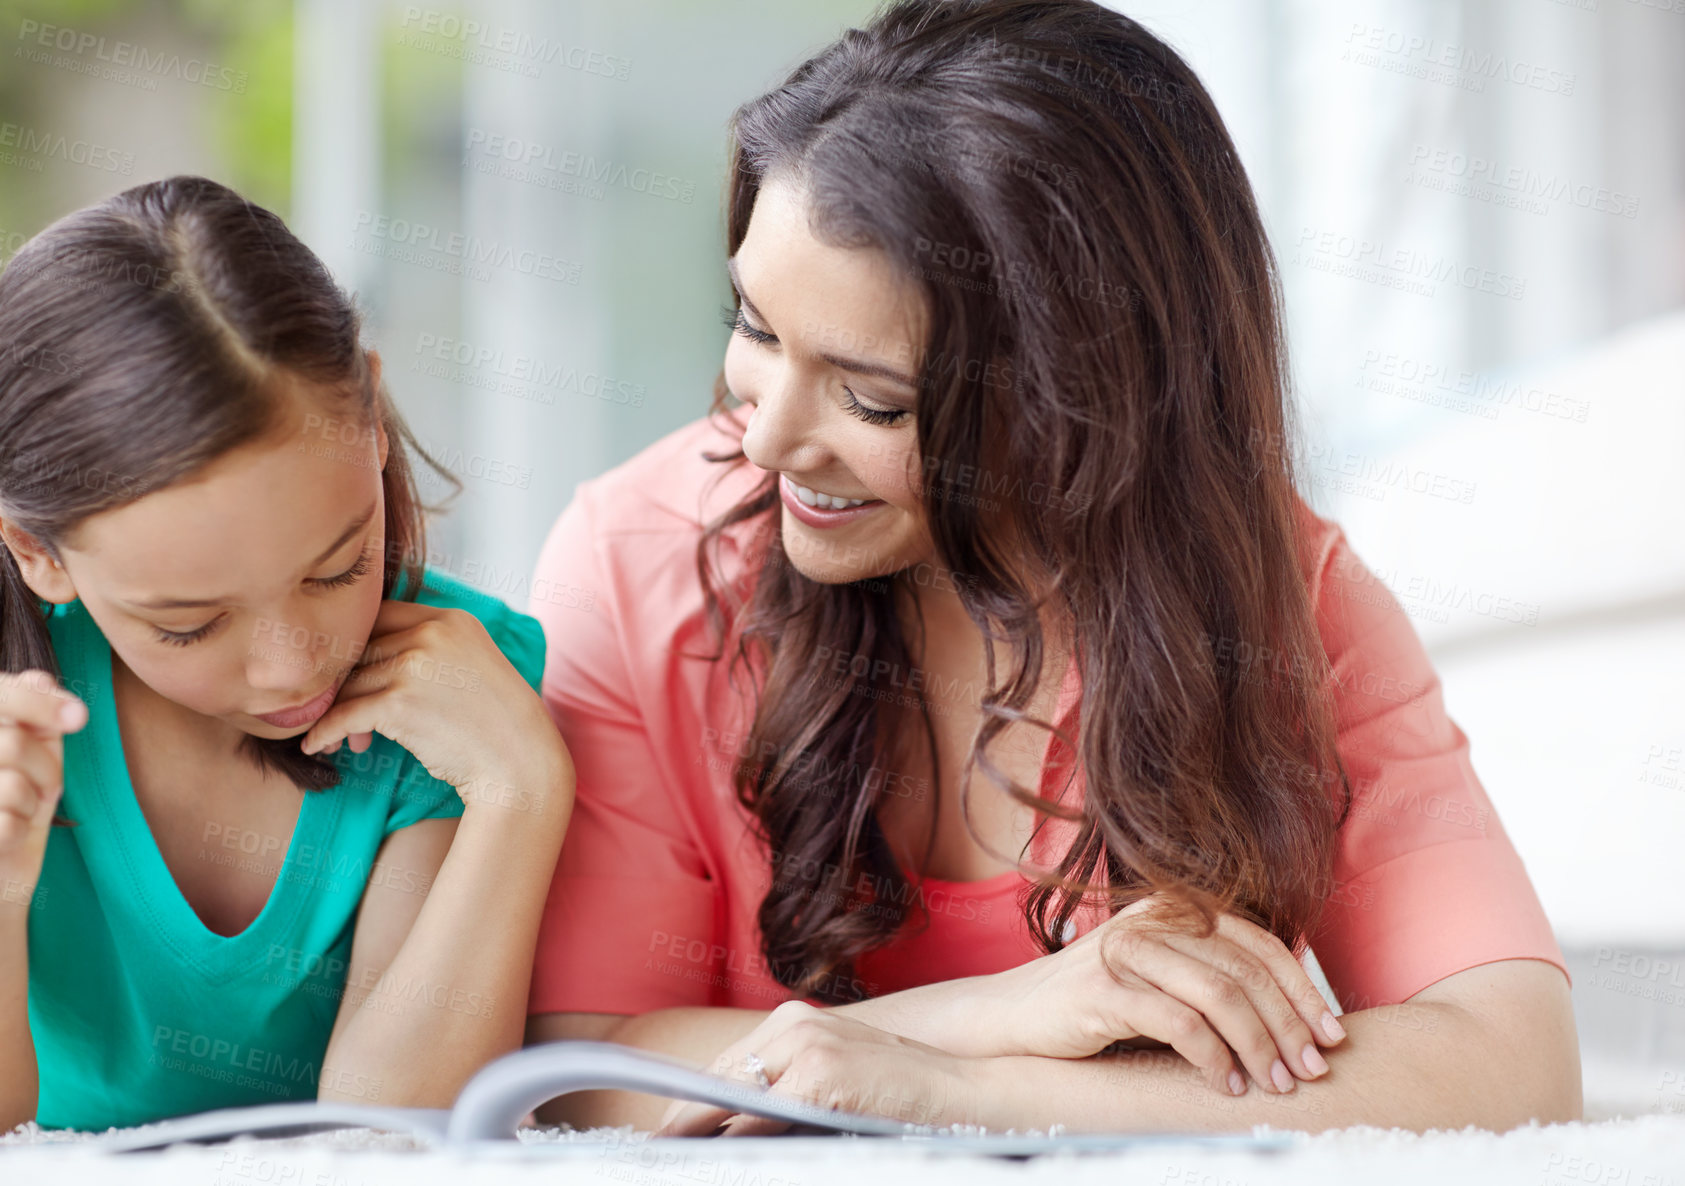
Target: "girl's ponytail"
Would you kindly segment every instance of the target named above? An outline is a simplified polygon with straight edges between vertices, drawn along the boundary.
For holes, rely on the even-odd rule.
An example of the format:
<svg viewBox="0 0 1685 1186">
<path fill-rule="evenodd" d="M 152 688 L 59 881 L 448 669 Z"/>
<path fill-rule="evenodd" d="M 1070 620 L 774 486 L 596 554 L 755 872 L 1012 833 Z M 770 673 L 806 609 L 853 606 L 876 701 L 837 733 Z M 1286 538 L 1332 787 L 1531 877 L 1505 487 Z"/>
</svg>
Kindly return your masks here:
<svg viewBox="0 0 1685 1186">
<path fill-rule="evenodd" d="M 51 644 L 49 632 L 36 595 L 26 583 L 10 549 L 0 541 L 0 672 L 13 673 L 33 669 L 47 670 L 58 676 L 58 666 Z"/>
</svg>

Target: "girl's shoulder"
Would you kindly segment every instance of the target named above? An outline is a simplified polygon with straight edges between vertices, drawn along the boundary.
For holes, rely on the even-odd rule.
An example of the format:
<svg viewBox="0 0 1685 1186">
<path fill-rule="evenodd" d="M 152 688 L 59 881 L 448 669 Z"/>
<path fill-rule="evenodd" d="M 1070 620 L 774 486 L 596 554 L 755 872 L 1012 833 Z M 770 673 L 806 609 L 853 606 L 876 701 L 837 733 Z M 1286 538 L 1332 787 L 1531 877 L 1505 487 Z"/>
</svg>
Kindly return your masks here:
<svg viewBox="0 0 1685 1186">
<path fill-rule="evenodd" d="M 441 608 L 463 609 L 478 619 L 512 664 L 535 690 L 540 687 L 545 661 L 545 637 L 539 621 L 528 613 L 514 608 L 492 592 L 441 569 L 429 566 L 423 568 L 421 586 L 413 599 L 416 603 Z M 405 588 L 401 577 L 396 594 Z"/>
</svg>

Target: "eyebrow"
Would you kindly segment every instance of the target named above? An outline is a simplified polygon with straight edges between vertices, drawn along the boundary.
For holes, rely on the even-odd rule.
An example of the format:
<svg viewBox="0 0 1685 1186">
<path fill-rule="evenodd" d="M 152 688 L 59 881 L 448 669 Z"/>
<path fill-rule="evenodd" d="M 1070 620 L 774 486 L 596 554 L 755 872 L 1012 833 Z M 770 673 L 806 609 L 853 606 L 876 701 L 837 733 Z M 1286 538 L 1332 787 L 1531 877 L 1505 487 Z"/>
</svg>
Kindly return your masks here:
<svg viewBox="0 0 1685 1186">
<path fill-rule="evenodd" d="M 161 610 L 181 608 L 205 608 L 221 605 L 233 600 L 231 595 L 208 599 L 187 599 L 165 598 L 131 602 L 135 607 L 153 610 Z M 307 567 L 313 568 L 325 562 L 357 533 L 369 523 L 375 512 L 377 504 L 372 502 L 367 509 L 351 521 L 338 538 Z"/>
<path fill-rule="evenodd" d="M 818 357 L 829 364 L 854 373 L 891 380 L 916 390 L 918 386 L 917 380 L 889 365 L 825 352 L 820 352 Z M 741 284 L 734 256 L 727 258 L 727 269 L 733 288 L 745 309 L 761 324 L 768 324 L 767 320 L 745 293 Z"/>
</svg>

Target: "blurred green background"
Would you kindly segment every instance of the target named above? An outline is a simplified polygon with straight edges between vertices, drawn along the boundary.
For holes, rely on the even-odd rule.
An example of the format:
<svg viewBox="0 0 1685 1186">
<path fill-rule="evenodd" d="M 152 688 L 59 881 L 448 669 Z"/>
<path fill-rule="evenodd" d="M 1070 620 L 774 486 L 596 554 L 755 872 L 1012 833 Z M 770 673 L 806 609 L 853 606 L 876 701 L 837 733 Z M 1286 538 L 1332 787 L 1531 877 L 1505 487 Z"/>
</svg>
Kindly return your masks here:
<svg viewBox="0 0 1685 1186">
<path fill-rule="evenodd" d="M 874 0 L 155 0 L 0 0 L 0 260 L 54 218 L 144 180 L 190 171 L 217 178 L 281 214 L 356 296 L 394 392 L 419 437 L 466 485 L 431 533 L 438 565 L 522 606 L 536 553 L 574 487 L 705 411 L 725 345 L 722 190 L 729 115 L 878 7 Z M 1504 481 L 1480 466 L 1434 460 L 1495 430 L 1507 447 L 1537 420 L 1583 451 L 1596 427 L 1483 405 L 1460 411 L 1408 375 L 1475 376 L 1464 385 L 1492 391 L 1519 372 L 1685 302 L 1685 16 L 1628 0 L 1106 0 L 1170 42 L 1209 88 L 1246 164 L 1282 267 L 1295 372 L 1311 450 L 1305 494 L 1379 557 L 1408 535 L 1445 541 L 1442 502 L 1351 482 L 1346 471 L 1439 466 L 1456 487 L 1496 499 Z M 1514 300 L 1462 283 L 1390 285 L 1382 254 L 1458 275 L 1502 275 Z M 1492 626 L 1468 616 L 1419 622 L 1431 642 Z M 1530 86 L 1482 63 L 1536 66 L 1550 86 Z M 1446 82 L 1445 54 L 1467 63 Z M 1476 521 L 1458 504 L 1453 524 Z"/>
<path fill-rule="evenodd" d="M 365 314 L 365 339 L 385 356 L 392 389 L 421 440 L 465 481 L 465 490 L 431 531 L 435 562 L 522 606 L 532 560 L 574 485 L 704 412 L 725 345 L 722 194 L 730 112 L 874 9 L 866 0 L 617 0 L 613 3 L 477 3 L 458 7 L 351 0 L 0 0 L 0 150 L 0 249 L 5 257 L 53 219 L 140 182 L 182 172 L 209 175 L 282 215 L 356 296 Z M 510 162 L 489 145 L 542 149 L 544 165 Z M 423 495 L 445 494 L 435 479 Z"/>
</svg>

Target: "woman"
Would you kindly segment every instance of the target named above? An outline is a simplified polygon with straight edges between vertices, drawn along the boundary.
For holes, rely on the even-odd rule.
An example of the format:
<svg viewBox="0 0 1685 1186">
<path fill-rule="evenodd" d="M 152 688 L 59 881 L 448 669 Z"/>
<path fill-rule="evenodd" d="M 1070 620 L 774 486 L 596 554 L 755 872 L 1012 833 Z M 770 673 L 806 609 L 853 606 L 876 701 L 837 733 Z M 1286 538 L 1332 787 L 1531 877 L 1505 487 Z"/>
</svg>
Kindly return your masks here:
<svg viewBox="0 0 1685 1186">
<path fill-rule="evenodd" d="M 1086 0 L 902 0 L 737 112 L 728 215 L 733 331 L 711 418 L 679 431 L 580 491 L 544 546 L 540 576 L 594 591 L 590 614 L 533 601 L 550 643 L 543 692 L 578 766 L 578 806 L 548 903 L 530 1002 L 529 1040 L 593 1036 L 667 1051 L 823 1104 L 942 1124 L 1084 1129 L 1510 1125 L 1579 1115 L 1579 1065 L 1563 961 L 1519 860 L 1490 807 L 1420 645 L 1398 604 L 1293 490 L 1277 278 L 1250 187 L 1209 97 L 1175 53 L 1132 21 Z M 663 1123 L 666 1132 L 762 1132 L 763 1121 L 606 1093 L 558 1103 L 553 1115 L 577 1123 Z M 1346 1014 L 1336 1021 L 1293 956 L 1312 948 Z"/>
</svg>

